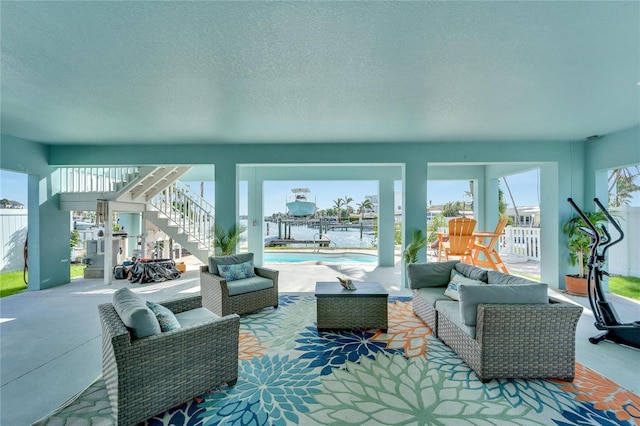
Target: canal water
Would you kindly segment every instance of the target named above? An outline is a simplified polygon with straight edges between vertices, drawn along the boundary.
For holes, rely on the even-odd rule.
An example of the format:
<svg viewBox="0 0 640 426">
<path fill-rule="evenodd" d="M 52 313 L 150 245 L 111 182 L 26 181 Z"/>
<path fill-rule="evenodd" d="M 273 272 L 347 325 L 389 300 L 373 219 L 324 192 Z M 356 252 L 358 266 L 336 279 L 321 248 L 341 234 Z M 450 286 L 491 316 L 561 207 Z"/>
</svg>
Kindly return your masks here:
<svg viewBox="0 0 640 426">
<path fill-rule="evenodd" d="M 345 230 L 341 229 L 330 230 L 322 233 L 330 239 L 330 247 L 345 248 L 365 248 L 369 249 L 377 247 L 377 240 L 372 229 L 364 229 L 361 239 L 359 227 Z M 291 238 L 295 240 L 308 240 L 319 239 L 319 232 L 318 228 L 310 227 L 303 225 L 291 225 Z M 278 237 L 278 223 L 266 222 L 263 225 L 265 239 Z M 299 244 L 291 244 L 290 247 L 309 247 L 309 245 Z M 240 220 L 241 225 L 247 227 L 247 220 Z M 284 225 L 281 230 L 284 234 Z M 246 231 L 244 236 L 246 239 Z"/>
</svg>

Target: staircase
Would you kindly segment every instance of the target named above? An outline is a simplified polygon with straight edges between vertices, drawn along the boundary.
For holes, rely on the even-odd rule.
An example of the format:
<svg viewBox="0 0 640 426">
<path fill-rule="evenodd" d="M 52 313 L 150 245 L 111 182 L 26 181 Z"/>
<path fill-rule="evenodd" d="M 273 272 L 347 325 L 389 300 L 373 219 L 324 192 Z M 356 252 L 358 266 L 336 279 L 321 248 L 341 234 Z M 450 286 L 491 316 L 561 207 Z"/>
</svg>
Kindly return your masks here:
<svg viewBox="0 0 640 426">
<path fill-rule="evenodd" d="M 162 230 L 171 238 L 180 244 L 205 264 L 208 262 L 208 256 L 214 250 L 213 241 L 214 210 L 212 205 L 193 192 L 185 185 L 177 181 L 147 201 L 147 210 L 146 219 Z"/>
<path fill-rule="evenodd" d="M 60 168 L 60 210 L 78 210 L 95 211 L 98 200 L 106 200 L 114 206 L 113 210 L 145 212 L 145 218 L 201 261 L 207 263 L 209 254 L 213 249 L 212 229 L 214 224 L 214 207 L 177 180 L 191 167 L 122 167 L 111 168 L 89 167 L 87 168 Z"/>
</svg>

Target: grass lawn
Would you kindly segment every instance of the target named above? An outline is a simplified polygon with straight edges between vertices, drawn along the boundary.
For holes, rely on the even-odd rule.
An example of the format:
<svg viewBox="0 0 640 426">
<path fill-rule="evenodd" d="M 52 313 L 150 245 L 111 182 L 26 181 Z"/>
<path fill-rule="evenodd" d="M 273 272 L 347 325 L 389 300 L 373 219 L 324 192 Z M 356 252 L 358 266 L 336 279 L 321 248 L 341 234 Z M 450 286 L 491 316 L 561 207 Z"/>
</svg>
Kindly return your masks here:
<svg viewBox="0 0 640 426">
<path fill-rule="evenodd" d="M 640 278 L 635 277 L 621 276 L 613 276 L 609 278 L 609 292 L 632 299 L 640 301 Z"/>
<path fill-rule="evenodd" d="M 27 285 L 24 283 L 23 276 L 23 271 L 15 271 L 11 272 L 0 273 L 0 298 L 3 297 L 18 293 L 27 289 Z M 71 279 L 83 276 L 85 265 L 79 264 L 71 264 L 70 272 L 71 276 Z M 27 281 L 28 279 L 28 272 L 27 274 Z"/>
</svg>

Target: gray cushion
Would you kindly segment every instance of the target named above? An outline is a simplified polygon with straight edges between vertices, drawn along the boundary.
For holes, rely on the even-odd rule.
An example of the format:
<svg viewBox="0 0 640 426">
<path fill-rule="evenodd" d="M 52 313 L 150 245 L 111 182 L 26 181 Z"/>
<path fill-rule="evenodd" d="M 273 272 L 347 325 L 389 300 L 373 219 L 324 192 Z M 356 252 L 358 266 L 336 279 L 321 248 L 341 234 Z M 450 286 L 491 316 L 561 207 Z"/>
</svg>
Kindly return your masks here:
<svg viewBox="0 0 640 426">
<path fill-rule="evenodd" d="M 197 308 L 176 314 L 175 313 L 175 317 L 182 327 L 186 327 L 197 324 L 211 321 L 220 318 L 219 316 L 209 310 L 205 308 Z"/>
<path fill-rule="evenodd" d="M 253 262 L 254 258 L 254 253 L 243 253 L 241 254 L 225 256 L 213 256 L 209 257 L 209 273 L 213 274 L 218 275 L 218 265 L 222 264 L 223 265 L 240 264 L 249 261 Z"/>
<path fill-rule="evenodd" d="M 232 296 L 251 292 L 265 289 L 274 287 L 273 281 L 270 279 L 258 276 L 238 280 L 227 282 L 227 286 L 229 295 Z"/>
<path fill-rule="evenodd" d="M 507 285 L 518 285 L 523 284 L 527 285 L 536 283 L 537 282 L 528 279 L 495 271 L 487 271 L 488 284 Z"/>
<path fill-rule="evenodd" d="M 450 297 L 445 296 L 443 291 L 443 287 L 423 287 L 425 288 L 416 289 L 417 293 L 417 297 L 421 298 L 429 305 L 435 308 L 437 301 L 443 300 L 447 301 L 451 301 Z"/>
<path fill-rule="evenodd" d="M 459 295 L 458 290 L 459 286 L 463 284 L 470 285 L 484 285 L 485 283 L 479 280 L 476 280 L 466 277 L 454 269 L 451 272 L 451 280 L 443 294 L 449 297 L 455 301 L 459 301 Z"/>
<path fill-rule="evenodd" d="M 165 306 L 149 301 L 147 301 L 146 304 L 152 311 L 154 313 L 159 324 L 162 332 L 170 331 L 181 327 L 173 312 Z"/>
<path fill-rule="evenodd" d="M 118 290 L 114 294 L 112 303 L 115 309 L 122 321 L 132 332 L 135 338 L 141 338 L 161 333 L 161 328 L 155 315 L 147 306 L 145 302 L 128 288 L 125 287 Z"/>
<path fill-rule="evenodd" d="M 486 283 L 488 282 L 487 270 L 474 266 L 460 262 L 455 265 L 455 269 L 463 275 L 468 278 Z"/>
<path fill-rule="evenodd" d="M 440 262 L 417 263 L 407 264 L 407 276 L 409 285 L 411 289 L 414 289 L 426 287 L 445 287 L 450 281 L 451 271 L 459 261 L 453 260 L 454 261 Z"/>
<path fill-rule="evenodd" d="M 460 298 L 460 314 L 464 323 L 469 326 L 476 326 L 477 305 L 490 303 L 493 304 L 533 304 L 548 303 L 548 288 L 547 284 L 537 283 L 527 285 L 493 285 L 489 284 L 485 285 L 460 285 L 458 290 Z"/>
<path fill-rule="evenodd" d="M 438 317 L 444 316 L 450 321 L 454 323 L 458 328 L 466 333 L 475 339 L 476 333 L 476 326 L 468 326 L 463 323 L 462 319 L 460 314 L 459 303 L 450 299 L 443 301 L 438 301 L 436 304 L 436 308 L 438 312 Z"/>
</svg>

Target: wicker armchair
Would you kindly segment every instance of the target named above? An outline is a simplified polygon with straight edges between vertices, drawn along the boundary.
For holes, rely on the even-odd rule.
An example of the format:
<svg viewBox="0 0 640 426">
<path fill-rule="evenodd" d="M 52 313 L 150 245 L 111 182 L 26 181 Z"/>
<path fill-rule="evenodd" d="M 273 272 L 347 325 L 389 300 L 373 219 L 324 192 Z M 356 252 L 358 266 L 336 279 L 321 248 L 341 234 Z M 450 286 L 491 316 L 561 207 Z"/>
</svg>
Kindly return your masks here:
<svg viewBox="0 0 640 426">
<path fill-rule="evenodd" d="M 138 339 L 133 338 L 111 303 L 98 305 L 102 329 L 103 375 L 116 424 L 131 425 L 141 422 L 176 405 L 202 394 L 221 383 L 235 384 L 238 376 L 238 361 L 239 315 L 232 315 Z M 161 303 L 175 313 L 183 312 L 202 307 L 200 295 Z"/>
<path fill-rule="evenodd" d="M 234 313 L 241 315 L 249 313 L 271 306 L 278 308 L 278 279 L 279 271 L 262 267 L 254 266 L 254 271 L 256 276 L 270 279 L 273 283 L 273 287 L 238 294 L 234 295 L 230 295 L 229 288 L 229 283 L 225 279 L 218 275 L 210 272 L 210 267 L 206 265 L 201 266 L 200 279 L 201 291 L 203 306 L 215 313 L 222 316 Z"/>
</svg>

